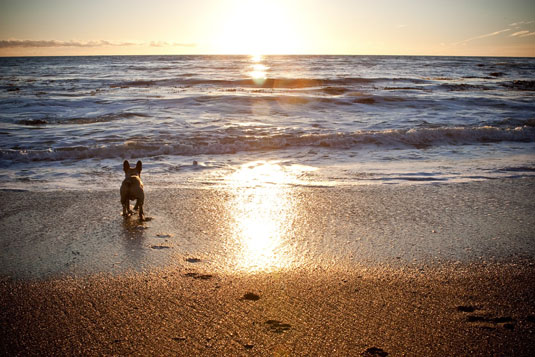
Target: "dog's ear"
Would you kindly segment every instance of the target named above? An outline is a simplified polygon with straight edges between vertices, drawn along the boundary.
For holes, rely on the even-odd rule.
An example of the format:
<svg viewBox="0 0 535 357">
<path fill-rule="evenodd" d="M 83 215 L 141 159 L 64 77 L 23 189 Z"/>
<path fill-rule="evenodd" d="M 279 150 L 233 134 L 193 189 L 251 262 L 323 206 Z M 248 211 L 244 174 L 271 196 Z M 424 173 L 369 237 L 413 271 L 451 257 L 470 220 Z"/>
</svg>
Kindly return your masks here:
<svg viewBox="0 0 535 357">
<path fill-rule="evenodd" d="M 142 162 L 140 161 L 139 160 L 136 164 L 136 170 L 140 173 L 142 170 Z"/>
<path fill-rule="evenodd" d="M 123 169 L 126 173 L 127 171 L 128 169 L 129 171 L 130 166 L 128 161 L 126 159 L 123 163 Z"/>
</svg>

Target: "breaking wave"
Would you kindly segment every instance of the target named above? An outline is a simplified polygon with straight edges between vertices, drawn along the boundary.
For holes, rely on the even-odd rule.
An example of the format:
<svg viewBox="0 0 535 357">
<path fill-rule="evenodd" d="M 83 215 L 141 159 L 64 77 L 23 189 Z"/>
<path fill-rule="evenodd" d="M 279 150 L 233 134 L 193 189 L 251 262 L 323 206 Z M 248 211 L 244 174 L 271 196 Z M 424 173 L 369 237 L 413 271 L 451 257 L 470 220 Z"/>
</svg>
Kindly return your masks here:
<svg viewBox="0 0 535 357">
<path fill-rule="evenodd" d="M 150 157 L 162 155 L 194 156 L 204 154 L 216 155 L 255 151 L 271 151 L 298 148 L 330 148 L 339 150 L 354 149 L 372 145 L 383 147 L 384 149 L 409 148 L 423 149 L 435 146 L 450 145 L 468 145 L 481 143 L 516 142 L 535 142 L 535 127 L 525 125 L 517 127 L 500 127 L 494 126 L 422 128 L 326 133 L 314 133 L 304 134 L 300 132 L 291 133 L 271 134 L 267 131 L 243 131 L 237 130 L 216 131 L 199 136 L 185 137 L 179 136 L 156 140 L 131 140 L 124 142 L 111 142 L 104 145 L 52 148 L 44 150 L 4 149 L 0 151 L 0 159 L 14 161 L 54 161 L 74 159 L 140 157 Z"/>
</svg>

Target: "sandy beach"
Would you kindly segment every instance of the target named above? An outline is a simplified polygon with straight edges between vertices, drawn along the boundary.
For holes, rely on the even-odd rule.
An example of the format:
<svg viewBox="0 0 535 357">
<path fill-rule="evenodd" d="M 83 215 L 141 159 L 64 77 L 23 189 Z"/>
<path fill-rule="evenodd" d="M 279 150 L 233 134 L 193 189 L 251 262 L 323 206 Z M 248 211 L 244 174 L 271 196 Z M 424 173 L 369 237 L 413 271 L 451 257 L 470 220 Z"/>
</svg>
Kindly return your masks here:
<svg viewBox="0 0 535 357">
<path fill-rule="evenodd" d="M 0 255 L 2 354 L 15 355 L 359 355 L 371 356 L 426 355 L 532 355 L 535 350 L 535 262 L 533 192 L 535 180 L 528 178 L 434 185 L 323 187 L 299 187 L 279 185 L 147 190 L 146 213 L 150 220 L 141 223 L 121 217 L 118 191 L 2 191 L 0 203 L 2 234 Z"/>
</svg>

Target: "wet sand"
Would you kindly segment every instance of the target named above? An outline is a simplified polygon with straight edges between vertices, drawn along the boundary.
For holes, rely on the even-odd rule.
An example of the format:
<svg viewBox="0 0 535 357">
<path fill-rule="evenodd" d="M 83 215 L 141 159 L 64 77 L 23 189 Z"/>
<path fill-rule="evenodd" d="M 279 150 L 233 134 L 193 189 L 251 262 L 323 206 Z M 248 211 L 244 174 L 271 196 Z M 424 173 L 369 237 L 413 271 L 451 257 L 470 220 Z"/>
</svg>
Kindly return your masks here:
<svg viewBox="0 0 535 357">
<path fill-rule="evenodd" d="M 535 222 L 533 196 L 535 179 L 515 179 L 441 185 L 344 187 L 340 188 L 279 186 L 199 189 L 147 190 L 146 214 L 153 219 L 142 223 L 121 217 L 118 192 L 25 192 L 1 191 L 1 227 L 0 282 L 2 354 L 234 355 L 532 355 L 535 350 L 535 248 L 533 243 Z"/>
</svg>

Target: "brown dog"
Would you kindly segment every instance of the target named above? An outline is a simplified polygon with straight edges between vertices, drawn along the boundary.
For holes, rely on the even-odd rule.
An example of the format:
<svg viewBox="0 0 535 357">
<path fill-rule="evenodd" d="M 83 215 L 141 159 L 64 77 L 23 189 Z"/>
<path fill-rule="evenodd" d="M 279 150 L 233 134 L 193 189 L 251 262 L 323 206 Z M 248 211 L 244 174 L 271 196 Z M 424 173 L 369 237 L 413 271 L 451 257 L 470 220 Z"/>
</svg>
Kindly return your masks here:
<svg viewBox="0 0 535 357">
<path fill-rule="evenodd" d="M 133 213 L 130 209 L 130 205 L 129 201 L 136 200 L 134 210 L 139 209 L 139 219 L 143 221 L 143 211 L 144 197 L 143 184 L 140 177 L 140 174 L 142 170 L 142 162 L 138 161 L 135 168 L 131 168 L 129 163 L 126 159 L 123 164 L 123 168 L 125 173 L 125 178 L 122 183 L 120 189 L 121 201 L 123 208 L 123 215 L 125 218 Z"/>
</svg>

